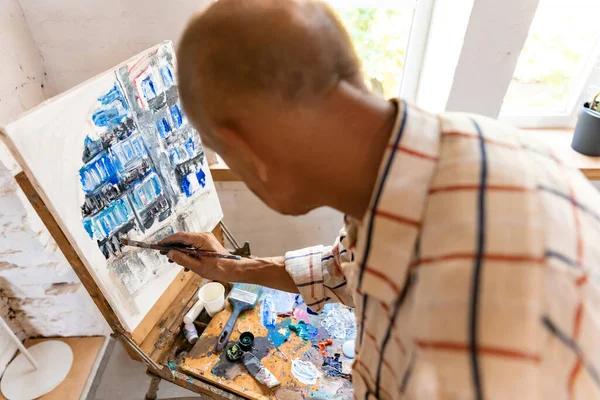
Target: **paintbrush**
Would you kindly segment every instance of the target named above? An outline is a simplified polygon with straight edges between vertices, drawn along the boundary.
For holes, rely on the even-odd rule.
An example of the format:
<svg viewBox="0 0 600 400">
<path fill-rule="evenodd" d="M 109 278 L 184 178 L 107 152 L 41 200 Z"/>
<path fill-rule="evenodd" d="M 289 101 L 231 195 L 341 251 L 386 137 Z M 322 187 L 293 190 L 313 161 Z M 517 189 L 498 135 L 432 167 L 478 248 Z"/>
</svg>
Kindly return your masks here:
<svg viewBox="0 0 600 400">
<path fill-rule="evenodd" d="M 121 240 L 121 244 L 128 246 L 167 252 L 173 250 L 179 251 L 185 254 L 195 257 L 207 257 L 227 259 L 237 260 L 241 260 L 240 256 L 228 254 L 223 254 L 207 250 L 198 249 L 187 245 L 178 243 L 165 245 L 136 241 L 123 238 Z"/>
<path fill-rule="evenodd" d="M 235 283 L 228 297 L 229 302 L 233 308 L 232 313 L 228 321 L 224 327 L 218 339 L 216 347 L 216 351 L 222 351 L 227 343 L 236 321 L 240 313 L 247 310 L 252 309 L 255 305 L 262 291 L 262 287 L 257 285 L 239 283 Z"/>
</svg>

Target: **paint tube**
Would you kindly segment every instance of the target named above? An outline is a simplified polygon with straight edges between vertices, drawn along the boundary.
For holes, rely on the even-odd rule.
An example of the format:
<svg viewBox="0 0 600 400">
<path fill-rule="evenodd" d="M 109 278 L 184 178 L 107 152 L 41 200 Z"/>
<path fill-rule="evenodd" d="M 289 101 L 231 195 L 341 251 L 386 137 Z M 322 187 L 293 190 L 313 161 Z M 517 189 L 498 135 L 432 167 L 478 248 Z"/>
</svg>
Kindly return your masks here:
<svg viewBox="0 0 600 400">
<path fill-rule="evenodd" d="M 189 343 L 193 344 L 197 341 L 199 337 L 198 332 L 194 324 L 193 323 L 189 324 L 185 323 L 187 324 L 184 324 L 184 330 L 185 336 Z"/>
<path fill-rule="evenodd" d="M 270 389 L 281 384 L 277 379 L 261 362 L 258 358 L 251 353 L 247 352 L 242 355 L 242 361 L 244 365 L 250 374 L 261 384 L 266 386 Z"/>
</svg>

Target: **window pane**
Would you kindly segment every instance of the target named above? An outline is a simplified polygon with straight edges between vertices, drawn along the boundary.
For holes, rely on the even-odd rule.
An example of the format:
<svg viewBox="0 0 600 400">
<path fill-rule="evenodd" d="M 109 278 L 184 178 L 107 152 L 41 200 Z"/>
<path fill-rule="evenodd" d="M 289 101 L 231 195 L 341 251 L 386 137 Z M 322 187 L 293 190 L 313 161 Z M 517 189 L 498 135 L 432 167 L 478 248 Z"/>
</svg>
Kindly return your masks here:
<svg viewBox="0 0 600 400">
<path fill-rule="evenodd" d="M 561 113 L 570 113 L 573 101 L 579 96 L 584 81 L 587 77 L 583 75 L 590 63 L 595 61 L 594 49 L 600 33 L 597 26 L 597 21 L 600 14 L 600 0 L 540 0 L 539 6 L 531 26 L 529 34 L 521 53 L 514 74 L 503 103 L 501 114 L 509 115 L 522 114 L 541 115 Z"/>
<path fill-rule="evenodd" d="M 387 97 L 398 97 L 407 48 L 413 13 L 413 7 L 395 8 L 386 7 L 358 8 L 334 7 L 350 34 L 366 75 L 367 85 L 375 91 Z"/>
</svg>

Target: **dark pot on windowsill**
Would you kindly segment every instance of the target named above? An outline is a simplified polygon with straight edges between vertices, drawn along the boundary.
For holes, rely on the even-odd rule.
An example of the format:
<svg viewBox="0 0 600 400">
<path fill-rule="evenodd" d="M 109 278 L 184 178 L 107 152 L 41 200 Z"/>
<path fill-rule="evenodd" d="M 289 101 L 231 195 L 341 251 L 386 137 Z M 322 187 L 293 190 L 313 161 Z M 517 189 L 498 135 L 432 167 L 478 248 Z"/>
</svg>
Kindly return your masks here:
<svg viewBox="0 0 600 400">
<path fill-rule="evenodd" d="M 600 113 L 598 110 L 598 104 L 597 99 L 600 94 L 599 92 L 590 103 L 594 105 L 592 108 L 589 103 L 585 103 L 581 109 L 579 114 L 572 141 L 571 146 L 575 151 L 588 156 L 600 156 Z"/>
</svg>

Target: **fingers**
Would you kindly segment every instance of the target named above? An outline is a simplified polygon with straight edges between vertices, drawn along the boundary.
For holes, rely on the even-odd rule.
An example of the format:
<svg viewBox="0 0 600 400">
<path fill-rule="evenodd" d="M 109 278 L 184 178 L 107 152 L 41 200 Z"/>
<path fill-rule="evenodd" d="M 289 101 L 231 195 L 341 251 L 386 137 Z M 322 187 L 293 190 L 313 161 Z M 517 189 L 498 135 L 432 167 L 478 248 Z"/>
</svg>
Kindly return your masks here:
<svg viewBox="0 0 600 400">
<path fill-rule="evenodd" d="M 210 269 L 211 265 L 216 264 L 217 260 L 213 258 L 195 258 L 184 253 L 180 252 L 176 250 L 172 250 L 168 252 L 167 256 L 170 262 L 174 262 L 183 267 L 189 269 L 202 276 L 206 278 L 213 279 L 209 276 L 205 276 L 205 272 Z"/>
<path fill-rule="evenodd" d="M 195 247 L 200 248 L 205 245 L 207 241 L 205 237 L 208 234 L 202 233 L 182 232 L 178 232 L 160 241 L 159 244 L 164 245 L 182 244 Z"/>
</svg>

